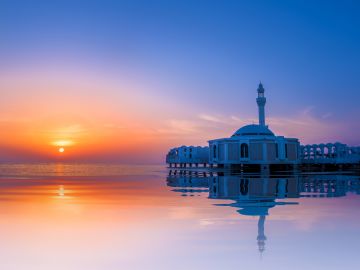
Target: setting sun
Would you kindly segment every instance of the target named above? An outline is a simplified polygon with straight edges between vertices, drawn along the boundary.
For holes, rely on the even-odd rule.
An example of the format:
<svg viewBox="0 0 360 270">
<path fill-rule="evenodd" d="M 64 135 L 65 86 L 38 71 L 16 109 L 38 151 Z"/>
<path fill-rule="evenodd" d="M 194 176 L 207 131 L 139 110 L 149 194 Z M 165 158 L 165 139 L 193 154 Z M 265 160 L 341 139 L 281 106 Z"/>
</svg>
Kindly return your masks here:
<svg viewBox="0 0 360 270">
<path fill-rule="evenodd" d="M 62 153 L 66 150 L 62 147 L 57 150 L 61 153 Z"/>
</svg>

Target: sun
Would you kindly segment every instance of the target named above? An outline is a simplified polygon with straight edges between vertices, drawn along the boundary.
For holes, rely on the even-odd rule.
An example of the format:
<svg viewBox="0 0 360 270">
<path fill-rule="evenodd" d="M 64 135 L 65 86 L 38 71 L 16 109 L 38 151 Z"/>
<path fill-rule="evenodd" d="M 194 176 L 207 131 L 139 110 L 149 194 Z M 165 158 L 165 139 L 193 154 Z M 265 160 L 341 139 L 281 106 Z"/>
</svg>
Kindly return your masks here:
<svg viewBox="0 0 360 270">
<path fill-rule="evenodd" d="M 57 150 L 61 153 L 62 153 L 66 150 L 62 147 Z"/>
</svg>

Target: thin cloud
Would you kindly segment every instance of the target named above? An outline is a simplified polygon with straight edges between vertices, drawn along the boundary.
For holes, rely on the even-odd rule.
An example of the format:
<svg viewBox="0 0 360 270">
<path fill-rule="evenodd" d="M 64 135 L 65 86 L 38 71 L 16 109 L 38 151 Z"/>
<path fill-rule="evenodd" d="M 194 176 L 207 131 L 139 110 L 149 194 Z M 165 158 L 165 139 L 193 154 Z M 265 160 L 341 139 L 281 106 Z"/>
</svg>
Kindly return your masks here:
<svg viewBox="0 0 360 270">
<path fill-rule="evenodd" d="M 276 116 L 267 118 L 267 123 L 272 131 L 277 135 L 289 137 L 299 138 L 302 144 L 341 141 L 345 143 L 352 138 L 346 138 L 346 134 L 353 134 L 346 124 L 328 120 L 332 114 L 328 113 L 319 116 L 315 115 L 315 106 L 308 106 L 295 115 L 291 116 Z M 171 134 L 174 136 L 187 136 L 187 138 L 192 138 L 197 141 L 200 136 L 206 140 L 215 138 L 230 137 L 233 132 L 244 125 L 257 123 L 259 121 L 255 118 L 244 118 L 234 115 L 227 116 L 221 115 L 215 115 L 207 113 L 203 113 L 192 119 L 174 119 L 170 120 L 168 124 L 161 129 L 157 130 L 165 134 Z"/>
<path fill-rule="evenodd" d="M 217 117 L 209 114 L 201 114 L 197 116 L 199 117 L 198 118 L 202 120 L 218 123 L 221 122 L 219 123 L 223 123 L 223 121 Z"/>
</svg>

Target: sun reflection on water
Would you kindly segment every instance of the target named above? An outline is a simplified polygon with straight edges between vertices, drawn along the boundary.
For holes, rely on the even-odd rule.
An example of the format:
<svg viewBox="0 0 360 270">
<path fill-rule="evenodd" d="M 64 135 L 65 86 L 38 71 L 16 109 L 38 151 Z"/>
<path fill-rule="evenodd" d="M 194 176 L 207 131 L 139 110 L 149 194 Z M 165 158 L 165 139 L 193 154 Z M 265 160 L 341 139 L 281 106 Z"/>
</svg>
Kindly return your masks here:
<svg viewBox="0 0 360 270">
<path fill-rule="evenodd" d="M 58 196 L 60 197 L 64 197 L 65 195 L 65 190 L 63 185 L 60 185 L 58 191 Z"/>
</svg>

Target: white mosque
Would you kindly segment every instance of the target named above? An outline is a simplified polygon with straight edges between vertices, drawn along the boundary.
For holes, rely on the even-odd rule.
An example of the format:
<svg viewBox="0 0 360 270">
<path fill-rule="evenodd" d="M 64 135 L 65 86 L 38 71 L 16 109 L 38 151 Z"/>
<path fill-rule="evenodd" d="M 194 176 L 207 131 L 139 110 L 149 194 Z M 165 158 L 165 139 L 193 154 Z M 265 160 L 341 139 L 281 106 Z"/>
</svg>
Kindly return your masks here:
<svg viewBox="0 0 360 270">
<path fill-rule="evenodd" d="M 256 101 L 258 106 L 259 116 L 259 124 L 253 124 L 244 126 L 237 130 L 231 137 L 227 138 L 217 139 L 209 141 L 210 156 L 209 157 L 210 164 L 216 164 L 221 167 L 226 166 L 224 167 L 240 165 L 260 165 L 262 170 L 268 170 L 270 166 L 277 165 L 289 165 L 293 166 L 299 163 L 300 144 L 297 138 L 286 138 L 283 136 L 277 136 L 267 127 L 265 120 L 265 109 L 266 99 L 264 95 L 265 90 L 261 82 L 257 90 L 258 94 Z"/>
<path fill-rule="evenodd" d="M 357 164 L 359 167 L 360 157 L 360 147 L 349 147 L 342 143 L 300 146 L 298 138 L 287 138 L 283 136 L 278 136 L 273 133 L 266 124 L 265 111 L 266 98 L 264 94 L 265 90 L 261 82 L 257 90 L 258 95 L 256 99 L 259 117 L 259 123 L 247 125 L 240 128 L 230 137 L 210 140 L 208 147 L 183 146 L 171 149 L 166 156 L 166 161 L 170 167 L 184 167 L 202 164 L 224 168 L 238 168 L 252 170 L 259 170 L 263 172 L 274 170 L 292 169 L 297 168 L 299 164 L 306 166 L 329 165 L 342 167 L 342 165 Z"/>
<path fill-rule="evenodd" d="M 264 95 L 264 86 L 260 83 L 257 90 L 258 96 L 256 100 L 259 112 L 259 124 L 253 124 L 244 126 L 237 130 L 231 137 L 211 140 L 209 142 L 209 147 L 203 147 L 183 146 L 171 149 L 167 155 L 166 161 L 170 166 L 180 164 L 180 167 L 186 167 L 186 164 L 193 165 L 204 164 L 217 165 L 217 167 L 225 167 L 230 168 L 239 166 L 252 167 L 256 166 L 262 170 L 269 170 L 270 166 L 281 165 L 289 165 L 293 166 L 299 163 L 300 146 L 297 138 L 286 138 L 283 136 L 276 136 L 267 126 L 265 120 L 265 109 L 266 99 Z"/>
</svg>

